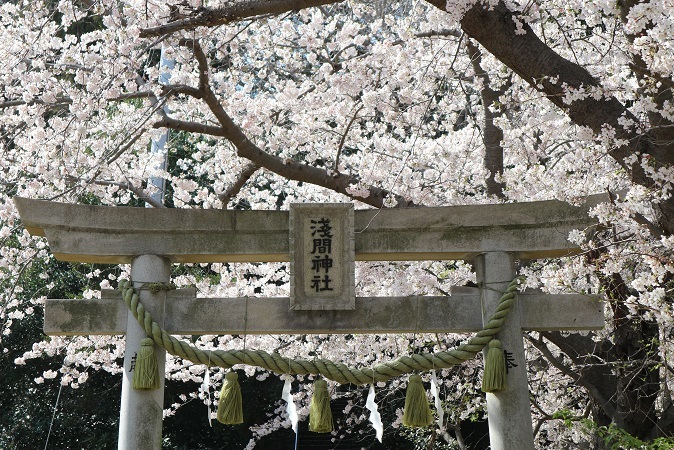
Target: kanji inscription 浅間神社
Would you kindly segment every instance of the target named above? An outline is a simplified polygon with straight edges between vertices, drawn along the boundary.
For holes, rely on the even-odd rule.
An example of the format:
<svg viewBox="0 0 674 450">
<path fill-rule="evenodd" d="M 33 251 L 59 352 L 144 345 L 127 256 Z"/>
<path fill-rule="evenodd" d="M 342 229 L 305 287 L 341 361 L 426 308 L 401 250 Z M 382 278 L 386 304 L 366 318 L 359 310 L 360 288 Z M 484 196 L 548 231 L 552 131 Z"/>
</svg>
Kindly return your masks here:
<svg viewBox="0 0 674 450">
<path fill-rule="evenodd" d="M 323 309 L 330 310 L 355 309 L 354 248 L 354 212 L 352 204 L 292 204 L 289 212 L 290 260 L 290 271 L 291 275 L 290 298 L 291 309 L 298 310 Z"/>
</svg>

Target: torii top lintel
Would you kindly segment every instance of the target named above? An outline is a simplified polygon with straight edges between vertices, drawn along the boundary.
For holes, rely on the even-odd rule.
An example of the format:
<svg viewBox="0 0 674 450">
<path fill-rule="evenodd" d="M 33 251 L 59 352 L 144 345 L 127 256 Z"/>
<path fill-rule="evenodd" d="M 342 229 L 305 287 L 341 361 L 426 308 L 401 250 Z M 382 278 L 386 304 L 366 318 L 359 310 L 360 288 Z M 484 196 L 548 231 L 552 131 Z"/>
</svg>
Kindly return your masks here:
<svg viewBox="0 0 674 450">
<path fill-rule="evenodd" d="M 244 211 L 232 210 L 160 209 L 78 205 L 14 197 L 24 227 L 33 235 L 46 236 L 53 254 L 60 260 L 111 264 L 130 263 L 133 257 L 144 254 L 166 256 L 174 263 L 289 261 L 289 213 L 285 211 Z M 520 259 L 535 259 L 574 255 L 580 250 L 567 240 L 570 230 L 593 227 L 597 222 L 588 216 L 588 209 L 608 198 L 604 195 L 595 195 L 588 198 L 579 208 L 560 201 L 547 201 L 499 204 L 355 211 L 355 259 L 364 261 L 471 260 L 478 254 L 495 251 L 510 252 Z"/>
</svg>

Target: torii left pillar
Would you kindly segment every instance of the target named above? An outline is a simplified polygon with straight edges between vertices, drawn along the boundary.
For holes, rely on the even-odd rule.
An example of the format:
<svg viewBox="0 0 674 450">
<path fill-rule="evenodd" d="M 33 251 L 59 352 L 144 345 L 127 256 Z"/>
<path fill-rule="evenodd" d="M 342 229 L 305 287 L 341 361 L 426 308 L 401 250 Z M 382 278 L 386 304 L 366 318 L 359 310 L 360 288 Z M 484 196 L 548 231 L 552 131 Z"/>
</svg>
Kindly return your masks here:
<svg viewBox="0 0 674 450">
<path fill-rule="evenodd" d="M 118 445 L 119 450 L 161 450 L 166 351 L 155 345 L 160 379 L 160 388 L 156 390 L 141 391 L 132 389 L 132 382 L 136 353 L 140 346 L 141 339 L 148 336 L 129 310 L 126 331 L 126 348 L 124 360 Z M 170 261 L 164 257 L 153 255 L 143 255 L 133 258 L 131 265 L 131 277 L 137 290 L 143 283 L 170 283 Z M 138 291 L 141 303 L 157 322 L 163 324 L 165 307 L 166 291 L 162 290 L 156 293 L 144 289 Z"/>
</svg>

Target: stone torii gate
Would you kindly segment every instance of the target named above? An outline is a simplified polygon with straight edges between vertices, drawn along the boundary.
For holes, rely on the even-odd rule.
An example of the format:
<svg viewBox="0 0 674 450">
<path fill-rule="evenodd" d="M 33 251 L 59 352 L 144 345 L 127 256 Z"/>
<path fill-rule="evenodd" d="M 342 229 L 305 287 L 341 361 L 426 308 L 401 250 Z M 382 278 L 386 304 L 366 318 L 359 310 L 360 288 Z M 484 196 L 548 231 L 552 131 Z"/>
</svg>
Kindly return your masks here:
<svg viewBox="0 0 674 450">
<path fill-rule="evenodd" d="M 474 262 L 479 288 L 455 288 L 450 297 L 374 297 L 349 299 L 347 288 L 346 305 L 300 305 L 287 298 L 196 298 L 194 288 L 158 293 L 140 290 L 140 300 L 156 321 L 172 334 L 263 334 L 447 332 L 471 332 L 480 330 L 494 310 L 501 294 L 515 275 L 515 261 L 568 256 L 579 253 L 579 249 L 566 240 L 570 231 L 594 226 L 586 210 L 606 198 L 593 195 L 581 208 L 557 201 L 427 208 L 351 211 L 355 236 L 346 235 L 344 246 L 355 248 L 355 261 L 465 260 Z M 169 282 L 171 263 L 240 262 L 282 262 L 291 260 L 291 221 L 288 211 L 252 211 L 165 209 L 87 206 L 14 198 L 24 226 L 33 235 L 46 237 L 57 260 L 131 265 L 131 276 L 136 286 L 148 282 Z M 598 330 L 604 326 L 603 306 L 597 299 L 578 295 L 550 295 L 537 292 L 521 293 L 497 337 L 517 364 L 509 370 L 507 390 L 487 395 L 487 411 L 492 450 L 533 450 L 534 446 L 522 330 Z M 51 335 L 126 334 L 127 349 L 136 349 L 146 335 L 116 291 L 103 291 L 101 300 L 48 299 L 46 303 L 44 332 Z M 131 386 L 132 351 L 125 354 L 118 447 L 122 449 L 161 449 L 165 351 L 158 349 L 161 389 L 154 391 L 132 391 Z"/>
</svg>

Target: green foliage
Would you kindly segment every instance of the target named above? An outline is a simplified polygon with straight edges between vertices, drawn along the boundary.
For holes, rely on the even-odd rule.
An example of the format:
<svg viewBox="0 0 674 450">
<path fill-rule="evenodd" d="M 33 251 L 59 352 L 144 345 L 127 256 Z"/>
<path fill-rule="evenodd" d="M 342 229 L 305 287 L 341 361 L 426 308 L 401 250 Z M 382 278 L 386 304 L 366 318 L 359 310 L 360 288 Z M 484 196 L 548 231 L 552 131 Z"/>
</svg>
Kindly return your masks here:
<svg viewBox="0 0 674 450">
<path fill-rule="evenodd" d="M 603 442 L 606 447 L 612 450 L 669 450 L 674 449 L 674 438 L 658 438 L 647 442 L 633 436 L 623 429 L 612 423 L 607 426 L 600 426 L 590 419 L 577 417 L 570 410 L 561 410 L 553 413 L 553 418 L 562 420 L 565 426 L 571 428 L 576 423 L 580 424 L 582 430 L 589 435 L 595 435 Z"/>
<path fill-rule="evenodd" d="M 116 440 L 120 399 L 120 379 L 103 371 L 90 371 L 88 381 L 77 389 L 65 386 L 61 389 L 59 376 L 40 383 L 33 381 L 48 370 L 57 370 L 63 363 L 62 355 L 45 355 L 41 358 L 29 360 L 25 365 L 17 365 L 13 362 L 31 348 L 33 342 L 48 338 L 42 334 L 43 313 L 41 307 L 35 306 L 35 314 L 14 322 L 11 333 L 3 337 L 0 358 L 0 377 L 2 384 L 0 391 L 0 448 L 16 450 L 42 448 L 48 443 L 48 448 L 90 448 L 103 449 L 116 447 Z M 16 296 L 27 304 L 28 299 L 44 295 L 60 298 L 73 298 L 81 295 L 82 291 L 92 283 L 100 282 L 100 278 L 96 280 L 89 279 L 84 275 L 92 269 L 90 265 L 62 263 L 50 258 L 47 262 L 38 259 L 26 268 L 17 281 Z M 47 278 L 40 278 L 41 273 L 48 274 Z M 46 286 L 51 280 L 53 287 Z M 105 267 L 101 274 L 107 274 Z"/>
<path fill-rule="evenodd" d="M 452 440 L 448 443 L 434 431 L 431 431 L 431 428 L 410 428 L 404 427 L 400 430 L 400 434 L 414 443 L 414 450 L 425 450 L 429 449 L 438 450 L 459 450 L 460 448 L 456 440 Z"/>
<path fill-rule="evenodd" d="M 588 419 L 584 419 L 582 422 L 584 428 L 591 433 L 596 433 L 606 446 L 612 450 L 669 450 L 674 449 L 674 438 L 658 438 L 652 441 L 646 442 L 631 435 L 621 428 L 613 424 L 606 426 L 600 426 Z"/>
</svg>

